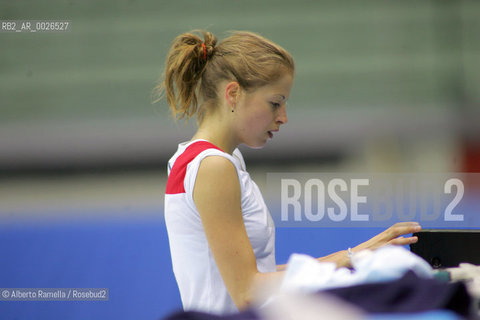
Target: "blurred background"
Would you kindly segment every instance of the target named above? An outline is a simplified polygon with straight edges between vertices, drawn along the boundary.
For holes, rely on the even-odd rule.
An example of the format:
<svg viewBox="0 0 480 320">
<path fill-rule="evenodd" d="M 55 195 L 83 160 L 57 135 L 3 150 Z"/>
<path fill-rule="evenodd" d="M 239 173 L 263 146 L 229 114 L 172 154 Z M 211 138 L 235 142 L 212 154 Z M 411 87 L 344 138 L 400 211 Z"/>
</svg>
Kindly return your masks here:
<svg viewBox="0 0 480 320">
<path fill-rule="evenodd" d="M 339 1 L 219 1 L 88 0 L 14 1 L 0 0 L 0 20 L 70 20 L 70 31 L 51 33 L 0 33 L 0 288 L 106 287 L 110 290 L 109 302 L 0 302 L 2 319 L 100 319 L 158 319 L 180 308 L 179 294 L 172 274 L 168 244 L 163 218 L 163 194 L 166 183 L 166 163 L 180 142 L 189 140 L 195 129 L 195 121 L 174 123 L 165 102 L 151 104 L 151 92 L 161 74 L 169 45 L 176 35 L 194 29 L 207 29 L 222 39 L 228 30 L 247 30 L 257 32 L 279 44 L 292 53 L 296 63 L 295 83 L 287 108 L 289 122 L 262 151 L 242 148 L 250 173 L 262 190 L 269 172 L 480 172 L 480 2 L 471 0 L 395 1 L 391 0 Z M 364 240 L 376 233 L 376 229 L 309 229 L 277 228 L 277 261 L 284 264 L 291 252 L 302 252 L 318 256 L 342 249 Z"/>
</svg>

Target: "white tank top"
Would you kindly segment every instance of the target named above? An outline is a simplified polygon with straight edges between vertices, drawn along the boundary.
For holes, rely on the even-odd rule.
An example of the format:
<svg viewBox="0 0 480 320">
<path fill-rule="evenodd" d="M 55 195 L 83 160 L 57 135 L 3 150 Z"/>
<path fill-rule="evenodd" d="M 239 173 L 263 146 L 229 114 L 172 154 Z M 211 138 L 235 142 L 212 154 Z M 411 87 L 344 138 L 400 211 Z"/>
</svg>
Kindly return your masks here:
<svg viewBox="0 0 480 320">
<path fill-rule="evenodd" d="M 246 171 L 244 160 L 239 150 L 235 149 L 232 155 L 226 153 L 207 141 L 203 140 L 195 140 L 179 144 L 177 151 L 168 163 L 168 171 L 169 175 L 165 197 L 165 218 L 168 234 L 174 274 L 178 285 L 184 310 L 194 310 L 219 314 L 226 314 L 238 311 L 227 290 L 217 267 L 205 235 L 199 213 L 193 200 L 193 190 L 200 163 L 207 156 L 221 156 L 226 158 L 234 164 L 239 178 L 241 190 L 241 205 L 243 218 L 248 237 L 254 251 L 258 272 L 272 272 L 276 270 L 275 255 L 275 229 L 273 221 L 258 187 Z"/>
</svg>

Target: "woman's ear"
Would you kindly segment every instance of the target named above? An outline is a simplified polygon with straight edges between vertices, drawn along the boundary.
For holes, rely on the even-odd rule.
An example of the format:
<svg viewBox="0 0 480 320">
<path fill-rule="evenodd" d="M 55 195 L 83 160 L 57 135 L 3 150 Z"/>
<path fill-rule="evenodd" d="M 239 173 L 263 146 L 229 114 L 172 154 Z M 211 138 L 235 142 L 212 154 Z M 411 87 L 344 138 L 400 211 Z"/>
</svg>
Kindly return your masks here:
<svg viewBox="0 0 480 320">
<path fill-rule="evenodd" d="M 231 108 L 232 107 L 237 103 L 240 93 L 240 89 L 241 89 L 238 83 L 233 81 L 227 84 L 225 88 L 225 100 L 228 104 Z"/>
</svg>

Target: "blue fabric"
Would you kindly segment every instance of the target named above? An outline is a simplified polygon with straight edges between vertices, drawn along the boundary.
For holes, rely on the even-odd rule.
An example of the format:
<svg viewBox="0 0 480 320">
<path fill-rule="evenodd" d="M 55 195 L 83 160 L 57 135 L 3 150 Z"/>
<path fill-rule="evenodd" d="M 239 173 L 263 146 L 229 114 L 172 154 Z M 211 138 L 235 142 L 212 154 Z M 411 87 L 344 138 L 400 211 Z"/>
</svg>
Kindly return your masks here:
<svg viewBox="0 0 480 320">
<path fill-rule="evenodd" d="M 368 313 L 399 313 L 420 312 L 432 310 L 444 309 L 453 311 L 460 315 L 467 317 L 470 316 L 471 308 L 471 299 L 464 284 L 459 282 L 455 283 L 446 283 L 433 279 L 427 279 L 418 277 L 414 272 L 409 271 L 401 278 L 395 281 L 380 283 L 372 283 L 348 287 L 325 290 L 319 292 L 331 294 L 362 309 Z"/>
</svg>

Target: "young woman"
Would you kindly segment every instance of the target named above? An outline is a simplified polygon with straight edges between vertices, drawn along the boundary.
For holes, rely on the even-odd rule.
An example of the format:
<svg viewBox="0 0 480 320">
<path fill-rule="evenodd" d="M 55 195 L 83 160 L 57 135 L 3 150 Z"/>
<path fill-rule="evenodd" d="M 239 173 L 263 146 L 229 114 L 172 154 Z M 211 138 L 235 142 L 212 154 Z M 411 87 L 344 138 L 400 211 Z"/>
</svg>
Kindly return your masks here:
<svg viewBox="0 0 480 320">
<path fill-rule="evenodd" d="M 262 148 L 287 121 L 286 103 L 290 95 L 294 76 L 294 62 L 292 56 L 283 48 L 259 35 L 251 32 L 235 32 L 218 44 L 215 36 L 205 31 L 180 34 L 174 41 L 166 61 L 164 77 L 156 89 L 165 96 L 175 118 L 197 117 L 198 129 L 190 141 L 179 144 L 178 149 L 168 163 L 168 179 L 165 200 L 165 216 L 169 239 L 174 273 L 178 284 L 184 309 L 216 313 L 230 313 L 246 307 L 249 303 L 253 284 L 278 277 L 279 282 L 284 267 L 275 265 L 274 234 L 274 224 L 257 185 L 251 180 L 237 146 L 243 144 L 253 148 Z M 388 244 L 404 245 L 418 241 L 416 237 L 401 237 L 421 229 L 417 223 L 409 222 L 397 224 L 352 250 L 372 249 Z M 318 260 L 335 262 L 339 267 L 350 265 L 346 251 L 341 251 Z"/>
</svg>

